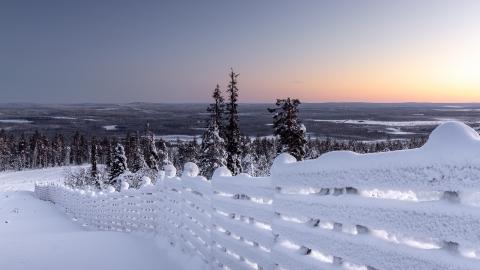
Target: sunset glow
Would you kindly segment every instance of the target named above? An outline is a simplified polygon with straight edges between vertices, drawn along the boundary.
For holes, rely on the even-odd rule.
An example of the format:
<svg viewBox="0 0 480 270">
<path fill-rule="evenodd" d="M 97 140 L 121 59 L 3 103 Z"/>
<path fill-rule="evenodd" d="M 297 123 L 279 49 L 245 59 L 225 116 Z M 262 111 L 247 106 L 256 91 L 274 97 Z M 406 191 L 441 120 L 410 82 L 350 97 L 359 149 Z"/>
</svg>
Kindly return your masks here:
<svg viewBox="0 0 480 270">
<path fill-rule="evenodd" d="M 96 3 L 60 3 L 23 5 L 14 1 L 0 8 L 0 30 L 4 38 L 0 44 L 0 87 L 2 102 L 22 101 L 51 102 L 106 101 L 122 102 L 139 101 L 164 102 L 207 102 L 216 83 L 226 88 L 227 72 L 232 68 L 239 72 L 240 102 L 271 102 L 279 97 L 294 96 L 306 102 L 347 101 L 392 102 L 480 102 L 480 1 L 469 0 L 455 1 L 440 0 L 410 1 L 306 1 L 254 1 L 245 3 L 211 2 L 172 3 L 156 1 L 139 4 L 104 1 Z"/>
</svg>

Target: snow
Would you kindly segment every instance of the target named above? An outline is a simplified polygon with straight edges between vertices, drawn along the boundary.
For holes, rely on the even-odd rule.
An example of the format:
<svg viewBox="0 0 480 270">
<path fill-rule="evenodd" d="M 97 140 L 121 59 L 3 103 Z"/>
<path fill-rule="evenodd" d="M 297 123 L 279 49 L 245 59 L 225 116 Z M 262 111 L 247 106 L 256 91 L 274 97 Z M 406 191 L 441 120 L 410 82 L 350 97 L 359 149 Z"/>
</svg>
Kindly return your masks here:
<svg viewBox="0 0 480 270">
<path fill-rule="evenodd" d="M 428 190 L 434 188 L 441 190 L 463 190 L 480 189 L 480 184 L 477 180 L 480 176 L 480 154 L 480 142 L 477 132 L 465 124 L 458 122 L 447 122 L 433 131 L 425 145 L 422 148 L 389 152 L 365 154 L 359 154 L 348 151 L 337 151 L 324 154 L 317 159 L 292 164 L 285 164 L 279 159 L 278 164 L 275 168 L 280 181 L 294 185 L 288 180 L 301 172 L 304 176 L 295 183 L 296 188 L 303 185 L 307 187 L 315 183 L 316 179 L 321 178 L 332 187 L 339 187 L 354 186 L 367 189 L 384 188 L 403 190 L 411 188 L 412 183 L 416 184 L 418 189 Z"/>
<path fill-rule="evenodd" d="M 32 181 L 43 178 L 59 183 L 61 178 L 52 168 L 33 175 L 35 171 L 8 173 L 2 178 L 4 192 L 0 194 L 0 217 L 8 222 L 0 224 L 0 259 L 0 269 L 159 269 L 199 269 L 208 267 L 226 269 L 363 269 L 477 270 L 480 263 L 480 169 L 480 137 L 476 131 L 461 122 L 445 122 L 432 132 L 426 144 L 422 148 L 382 153 L 361 154 L 345 151 L 327 153 L 317 159 L 298 162 L 289 154 L 281 154 L 275 160 L 271 170 L 271 177 L 253 177 L 242 173 L 235 176 L 225 167 L 218 168 L 210 181 L 198 175 L 198 167 L 193 163 L 186 163 L 182 177 L 175 177 L 175 168 L 169 165 L 153 187 L 147 179 L 140 190 L 122 188 L 121 192 L 97 192 L 76 190 L 57 184 L 37 185 L 35 191 L 39 199 L 55 202 L 56 210 L 52 204 L 38 201 L 28 191 L 10 191 L 21 189 L 31 190 Z M 76 219 L 71 222 L 59 209 Z M 193 257 L 178 253 L 179 249 Z"/>
<path fill-rule="evenodd" d="M 117 125 L 106 125 L 102 127 L 104 128 L 104 129 L 108 131 L 112 131 L 117 130 Z"/>
<path fill-rule="evenodd" d="M 0 192 L 13 191 L 34 191 L 34 182 L 46 182 L 59 183 L 63 181 L 63 175 L 66 170 L 75 168 L 75 166 L 70 167 L 59 167 L 44 169 L 28 170 L 17 172 L 19 171 L 0 172 Z"/>
<path fill-rule="evenodd" d="M 398 135 L 407 135 L 416 134 L 413 132 L 402 131 L 400 128 L 389 127 L 390 128 L 386 128 L 386 132 L 387 134 Z"/>
<path fill-rule="evenodd" d="M 172 178 L 176 175 L 177 170 L 176 169 L 173 165 L 169 164 L 168 164 L 164 166 L 164 169 L 165 177 Z"/>
<path fill-rule="evenodd" d="M 200 171 L 198 167 L 195 163 L 191 162 L 186 162 L 188 163 L 185 163 L 183 172 L 183 176 L 194 177 L 195 177 L 199 174 L 199 170 Z"/>
<path fill-rule="evenodd" d="M 51 117 L 52 119 L 65 120 L 74 120 L 78 119 L 74 117 L 62 116 L 55 116 Z"/>
<path fill-rule="evenodd" d="M 115 107 L 109 107 L 105 108 L 101 108 L 95 109 L 98 111 L 110 111 L 119 110 L 119 108 Z"/>
<path fill-rule="evenodd" d="M 0 123 L 4 123 L 17 124 L 26 124 L 33 123 L 33 121 L 22 119 L 0 119 Z"/>
<path fill-rule="evenodd" d="M 39 269 L 58 270 L 70 269 L 75 270 L 132 269 L 151 270 L 158 269 L 173 270 L 201 269 L 205 266 L 199 259 L 185 255 L 177 248 L 171 247 L 167 240 L 159 236 L 154 237 L 145 234 L 133 233 L 98 231 L 83 226 L 79 223 L 72 220 L 50 202 L 41 201 L 33 195 L 34 183 L 38 181 L 62 182 L 64 168 L 49 168 L 51 169 L 34 170 L 19 172 L 0 172 L 0 269 L 19 270 Z"/>
<path fill-rule="evenodd" d="M 344 124 L 365 125 L 376 125 L 383 126 L 402 127 L 425 126 L 435 126 L 447 122 L 444 120 L 437 120 L 415 121 L 386 121 L 364 120 L 353 120 L 349 119 L 339 120 L 333 120 L 315 119 L 311 119 L 311 121 L 318 122 L 328 122 L 340 124 Z"/>
<path fill-rule="evenodd" d="M 289 269 L 315 269 L 321 266 L 310 261 L 312 254 L 323 254 L 319 258 L 333 258 L 329 265 L 336 266 L 335 258 L 343 262 L 342 266 L 349 265 L 357 269 L 455 269 L 477 269 L 480 264 L 480 184 L 480 156 L 480 137 L 476 131 L 461 122 L 446 122 L 435 129 L 424 146 L 418 149 L 369 154 L 357 154 L 345 151 L 327 153 L 317 159 L 298 162 L 288 154 L 281 154 L 275 161 L 271 171 L 276 190 L 273 205 L 278 218 L 273 221 L 272 228 L 278 239 L 278 244 L 273 247 L 273 256 L 280 266 Z M 299 258 L 299 253 L 308 255 Z"/>
<path fill-rule="evenodd" d="M 167 142 L 175 142 L 178 140 L 184 142 L 189 142 L 195 140 L 197 140 L 197 142 L 201 142 L 201 135 L 194 135 L 196 136 L 188 135 L 156 135 L 155 138 L 156 140 L 161 139 Z"/>
</svg>

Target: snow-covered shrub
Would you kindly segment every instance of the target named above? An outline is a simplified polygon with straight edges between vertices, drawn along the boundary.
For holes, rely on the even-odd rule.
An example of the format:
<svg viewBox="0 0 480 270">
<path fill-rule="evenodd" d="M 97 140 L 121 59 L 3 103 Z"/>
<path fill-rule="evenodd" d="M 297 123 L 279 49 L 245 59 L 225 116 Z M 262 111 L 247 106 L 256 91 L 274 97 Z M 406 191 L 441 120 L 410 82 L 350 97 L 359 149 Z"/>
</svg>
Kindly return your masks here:
<svg viewBox="0 0 480 270">
<path fill-rule="evenodd" d="M 106 170 L 105 166 L 98 166 L 97 171 L 96 177 L 92 177 L 91 169 L 82 167 L 78 168 L 74 168 L 68 167 L 64 170 L 64 176 L 65 180 L 64 181 L 65 185 L 74 188 L 80 188 L 85 189 L 88 187 L 95 189 L 105 189 L 108 185 L 108 173 Z"/>
<path fill-rule="evenodd" d="M 145 168 L 140 170 L 135 173 L 132 172 L 127 170 L 116 178 L 114 180 L 114 185 L 118 191 L 120 189 L 121 183 L 125 182 L 128 183 L 130 188 L 136 189 L 140 188 L 145 182 L 147 178 L 150 182 L 150 184 L 154 184 L 152 180 L 152 179 L 156 179 L 157 177 L 158 172 L 154 171 L 153 169 Z"/>
</svg>

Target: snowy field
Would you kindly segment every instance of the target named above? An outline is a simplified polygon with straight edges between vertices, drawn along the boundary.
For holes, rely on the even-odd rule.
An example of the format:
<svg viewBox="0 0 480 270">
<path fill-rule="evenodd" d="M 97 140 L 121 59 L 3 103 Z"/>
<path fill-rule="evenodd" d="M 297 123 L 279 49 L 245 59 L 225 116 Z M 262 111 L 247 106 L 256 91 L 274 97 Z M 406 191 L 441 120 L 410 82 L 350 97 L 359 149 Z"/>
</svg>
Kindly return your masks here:
<svg viewBox="0 0 480 270">
<path fill-rule="evenodd" d="M 79 270 L 114 269 L 118 270 L 127 269 L 201 269 L 202 264 L 184 255 L 177 250 L 169 247 L 166 240 L 159 238 L 146 237 L 139 234 L 130 234 L 118 232 L 93 231 L 86 228 L 73 221 L 51 203 L 39 200 L 33 195 L 34 181 L 62 182 L 63 168 L 0 173 L 0 270 L 28 270 L 32 269 L 45 270 L 62 270 L 66 269 Z"/>
</svg>

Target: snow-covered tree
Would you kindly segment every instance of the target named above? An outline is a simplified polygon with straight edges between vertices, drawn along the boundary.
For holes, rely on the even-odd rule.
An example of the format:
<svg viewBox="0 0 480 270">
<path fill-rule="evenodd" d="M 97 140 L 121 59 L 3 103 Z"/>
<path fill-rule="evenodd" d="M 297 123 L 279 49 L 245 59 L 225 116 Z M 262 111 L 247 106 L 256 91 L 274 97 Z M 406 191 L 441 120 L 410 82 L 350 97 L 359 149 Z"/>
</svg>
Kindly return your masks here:
<svg viewBox="0 0 480 270">
<path fill-rule="evenodd" d="M 159 169 L 163 169 L 165 165 L 171 164 L 170 158 L 169 157 L 168 148 L 166 142 L 162 139 L 160 138 L 156 143 L 157 153 L 158 157 Z"/>
<path fill-rule="evenodd" d="M 305 127 L 298 118 L 298 106 L 301 102 L 297 99 L 286 98 L 288 99 L 277 99 L 276 108 L 272 109 L 269 109 L 269 112 L 274 113 L 273 120 L 273 124 L 274 134 L 280 138 L 281 148 L 281 152 L 287 152 L 299 160 L 303 160 L 306 154 L 305 149 L 307 142 L 305 136 L 306 131 Z"/>
<path fill-rule="evenodd" d="M 158 171 L 158 162 L 159 158 L 157 150 L 153 133 L 150 129 L 148 122 L 145 129 L 144 144 L 144 155 L 145 161 L 148 167 L 153 170 Z"/>
<path fill-rule="evenodd" d="M 91 175 L 92 178 L 96 179 L 98 174 L 97 161 L 98 156 L 97 151 L 97 144 L 96 139 L 97 138 L 93 137 L 91 143 L 90 149 L 91 149 L 90 157 L 91 169 L 90 171 Z"/>
<path fill-rule="evenodd" d="M 146 167 L 146 163 L 144 157 L 144 155 L 140 146 L 140 139 L 138 134 L 137 134 L 133 143 L 131 146 L 133 153 L 132 155 L 131 170 L 134 173 L 143 169 Z"/>
<path fill-rule="evenodd" d="M 225 142 L 221 135 L 222 133 L 222 117 L 224 113 L 224 102 L 220 90 L 219 85 L 217 85 L 212 96 L 214 100 L 214 103 L 210 104 L 207 110 L 210 114 L 210 117 L 207 128 L 202 137 L 202 141 L 200 153 L 200 158 L 199 162 L 201 173 L 204 176 L 208 179 L 210 179 L 215 169 L 226 165 L 227 154 L 225 148 Z"/>
<path fill-rule="evenodd" d="M 180 167 L 178 168 L 183 168 L 183 165 L 188 162 L 196 163 L 198 160 L 197 161 L 198 153 L 198 145 L 196 141 L 196 139 L 194 139 L 194 140 L 186 142 L 184 142 L 178 145 L 178 152 L 179 160 L 178 160 Z"/>
<path fill-rule="evenodd" d="M 241 136 L 240 142 L 240 146 L 242 173 L 246 173 L 252 176 L 256 176 L 255 151 L 252 147 L 252 142 L 249 136 Z"/>
<path fill-rule="evenodd" d="M 226 147 L 227 155 L 227 168 L 231 171 L 234 176 L 242 171 L 241 163 L 240 148 L 240 132 L 239 128 L 238 107 L 237 101 L 238 101 L 238 85 L 237 79 L 239 74 L 235 73 L 232 69 L 229 75 L 230 80 L 229 84 L 227 88 L 228 99 L 227 108 L 226 115 L 227 113 L 227 124 L 225 132 Z"/>
<path fill-rule="evenodd" d="M 116 180 L 117 176 L 118 177 L 125 172 L 128 171 L 127 163 L 127 159 L 125 155 L 124 147 L 119 143 L 118 143 L 115 148 L 113 155 L 113 158 L 112 163 L 110 169 L 109 176 L 110 184 L 114 184 Z"/>
<path fill-rule="evenodd" d="M 214 102 L 209 105 L 206 111 L 210 113 L 210 121 L 215 121 L 215 125 L 217 126 L 219 131 L 219 135 L 223 138 L 225 135 L 224 115 L 225 113 L 225 102 L 220 89 L 220 86 L 217 84 L 212 96 L 214 100 Z M 210 126 L 210 123 L 207 125 Z"/>
</svg>

